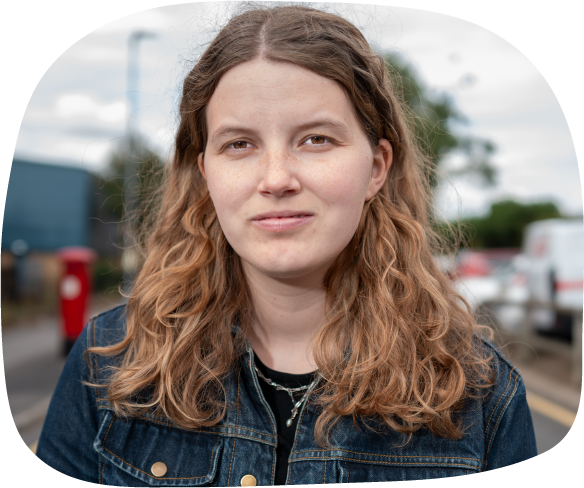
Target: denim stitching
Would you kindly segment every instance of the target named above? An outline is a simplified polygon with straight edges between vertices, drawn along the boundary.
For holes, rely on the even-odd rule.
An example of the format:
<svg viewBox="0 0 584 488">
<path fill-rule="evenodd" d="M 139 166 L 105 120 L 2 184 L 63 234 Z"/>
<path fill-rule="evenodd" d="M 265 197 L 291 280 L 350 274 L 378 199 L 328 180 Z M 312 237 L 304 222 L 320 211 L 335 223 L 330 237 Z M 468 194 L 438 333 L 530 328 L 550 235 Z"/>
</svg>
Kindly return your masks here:
<svg viewBox="0 0 584 488">
<path fill-rule="evenodd" d="M 103 475 L 105 467 L 105 462 L 104 460 L 100 460 L 101 465 L 100 478 L 100 484 L 105 484 L 103 477 Z"/>
<path fill-rule="evenodd" d="M 176 480 L 189 480 L 203 478 L 209 474 L 195 477 L 186 477 L 174 478 L 166 477 L 164 478 L 156 477 L 132 465 L 124 460 L 108 449 L 102 446 L 104 449 L 130 467 L 148 476 L 153 479 Z M 213 449 L 211 456 L 213 456 Z"/>
<path fill-rule="evenodd" d="M 149 422 L 157 423 L 163 425 L 171 427 L 176 428 L 190 432 L 199 432 L 220 435 L 225 435 L 218 432 L 207 430 L 203 430 L 194 428 L 190 429 L 186 429 L 173 424 L 141 416 L 136 416 L 134 418 Z M 268 436 L 273 438 L 274 436 L 270 434 L 264 433 L 251 429 L 244 427 L 239 427 L 238 425 L 224 424 L 223 423 L 222 427 L 234 428 L 253 432 L 257 433 L 261 435 Z M 112 409 L 107 406 L 99 406 L 96 408 L 107 409 Z M 247 437 L 251 439 L 255 439 L 257 438 L 251 437 Z M 239 435 L 239 437 L 244 437 L 246 436 Z"/>
<path fill-rule="evenodd" d="M 489 443 L 486 454 L 485 455 L 485 466 L 487 465 L 488 461 L 488 452 L 489 454 L 491 444 L 497 430 L 498 425 L 501 418 L 501 417 L 506 410 L 507 407 L 513 398 L 516 391 L 517 386 L 517 382 L 519 378 L 518 374 L 515 379 L 514 390 L 510 395 L 509 399 L 508 400 L 497 419 L 496 423 L 493 429 L 493 432 L 490 438 Z"/>
<path fill-rule="evenodd" d="M 242 439 L 248 439 L 251 441 L 258 441 L 258 437 L 252 437 L 248 435 L 238 434 L 227 434 L 223 432 L 217 432 L 205 430 L 195 429 L 188 429 L 190 430 L 182 429 L 186 432 L 199 432 L 203 434 L 209 434 L 216 435 L 222 437 L 238 437 Z M 111 408 L 106 406 L 101 405 L 96 408 L 99 410 L 111 410 Z M 171 427 L 176 427 L 176 425 L 161 423 L 163 422 L 157 422 L 163 425 L 167 425 Z M 151 421 L 156 423 L 155 419 Z M 150 422 L 150 419 L 146 420 Z M 246 430 L 252 430 L 250 429 L 244 429 Z M 271 446 L 273 444 L 267 444 Z M 243 429 L 241 426 L 240 429 Z"/>
<path fill-rule="evenodd" d="M 240 377 L 238 373 L 238 385 L 237 402 L 236 425 L 239 425 L 238 421 L 239 417 L 240 399 Z M 227 485 L 229 486 L 232 467 L 232 464 L 234 456 L 237 437 L 234 437 L 233 445 L 233 449 L 231 459 Z"/>
<path fill-rule="evenodd" d="M 275 476 L 275 467 L 276 451 L 276 447 L 274 444 L 273 451 L 273 458 L 272 465 L 271 480 L 273 480 Z"/>
<path fill-rule="evenodd" d="M 103 447 L 105 447 L 104 445 L 107 438 L 109 434 L 111 428 L 115 419 L 115 416 L 112 415 L 112 419 L 109 426 L 103 441 L 102 444 Z"/>
<path fill-rule="evenodd" d="M 515 368 L 513 368 L 510 373 L 509 376 L 509 380 L 504 392 L 503 393 L 500 397 L 491 414 L 487 423 L 487 425 L 484 432 L 484 435 L 487 435 L 488 428 L 490 424 L 492 417 L 494 414 L 501 400 L 505 395 L 511 383 L 512 375 L 515 370 Z"/>
<path fill-rule="evenodd" d="M 345 462 L 345 468 L 347 471 L 347 477 L 346 482 L 349 483 L 349 474 L 350 474 L 348 469 L 346 461 Z"/>
<path fill-rule="evenodd" d="M 333 449 L 335 450 L 352 453 L 352 454 L 371 455 L 382 457 L 399 458 L 425 458 L 430 456 L 418 456 L 413 455 L 407 456 L 394 455 L 378 454 L 361 452 L 343 449 Z M 454 456 L 431 456 L 431 457 L 438 459 L 450 459 L 471 460 L 481 462 L 482 464 L 486 464 L 482 460 L 475 458 L 469 458 Z M 321 452 L 328 451 L 330 450 L 320 449 L 315 449 L 313 450 L 307 450 L 295 451 L 295 453 Z"/>
<path fill-rule="evenodd" d="M 322 484 L 326 484 L 326 458 L 327 460 L 326 455 L 326 451 L 325 449 L 324 465 L 324 483 Z"/>
<path fill-rule="evenodd" d="M 409 466 L 419 466 L 426 465 L 431 466 L 436 463 L 404 463 L 378 462 L 362 460 L 355 459 L 351 458 L 341 457 L 340 459 L 361 463 L 378 464 L 388 465 Z M 445 463 L 440 466 L 448 466 L 464 468 L 468 468 L 469 466 L 462 464 Z M 302 460 L 313 461 L 315 458 L 299 458 L 294 461 Z"/>
<path fill-rule="evenodd" d="M 96 345 L 96 340 L 95 336 L 96 332 L 95 333 L 96 327 L 95 321 L 93 318 L 90 323 L 90 327 L 92 327 L 93 337 L 93 344 L 89 346 L 91 347 L 95 347 Z M 97 379 L 97 358 L 94 354 L 93 357 L 94 369 L 92 372 L 92 377 L 95 376 L 96 381 Z M 91 343 L 91 334 L 88 334 L 88 342 Z"/>
<path fill-rule="evenodd" d="M 102 443 L 102 448 L 120 460 L 125 464 L 138 471 L 154 479 L 175 480 L 186 480 L 197 479 L 205 477 L 209 474 L 195 477 L 184 477 L 176 478 L 164 477 L 166 478 L 152 476 L 148 473 L 137 468 L 132 465 L 124 460 L 108 449 L 104 445 L 114 420 L 116 419 L 112 415 L 112 420 Z M 217 441 L 211 452 L 211 463 L 209 469 L 210 470 L 213 463 L 213 454 L 217 445 L 219 441 L 219 436 Z"/>
<path fill-rule="evenodd" d="M 90 321 L 88 327 L 93 328 L 88 334 L 88 343 L 90 347 L 97 347 L 96 332 L 97 326 L 96 321 L 94 316 Z M 91 372 L 91 379 L 98 383 L 98 370 L 99 372 L 98 363 L 98 359 L 96 354 L 92 354 L 92 359 L 94 366 Z M 104 388 L 103 386 L 95 389 L 96 397 L 103 393 Z M 96 402 L 103 400 L 107 401 L 107 398 L 96 398 Z M 93 343 L 91 343 L 91 337 L 93 334 Z"/>
</svg>

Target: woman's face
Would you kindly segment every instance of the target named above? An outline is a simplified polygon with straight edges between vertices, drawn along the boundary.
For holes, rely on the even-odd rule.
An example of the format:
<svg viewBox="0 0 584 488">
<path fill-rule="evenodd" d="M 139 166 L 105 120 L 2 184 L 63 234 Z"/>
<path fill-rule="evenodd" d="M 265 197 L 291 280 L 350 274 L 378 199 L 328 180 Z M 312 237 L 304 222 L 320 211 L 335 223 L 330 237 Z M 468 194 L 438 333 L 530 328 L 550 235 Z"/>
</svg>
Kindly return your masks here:
<svg viewBox="0 0 584 488">
<path fill-rule="evenodd" d="M 277 278 L 297 278 L 320 271 L 326 271 L 350 241 L 357 228 L 365 201 L 373 197 L 382 186 L 391 163 L 392 153 L 389 141 L 382 139 L 377 147 L 372 148 L 355 115 L 354 110 L 344 91 L 333 81 L 293 64 L 268 62 L 259 59 L 235 66 L 222 77 L 207 107 L 208 140 L 204 154 L 199 155 L 199 166 L 207 181 L 209 191 L 225 236 L 242 261 L 245 270 L 250 266 L 263 274 Z"/>
</svg>

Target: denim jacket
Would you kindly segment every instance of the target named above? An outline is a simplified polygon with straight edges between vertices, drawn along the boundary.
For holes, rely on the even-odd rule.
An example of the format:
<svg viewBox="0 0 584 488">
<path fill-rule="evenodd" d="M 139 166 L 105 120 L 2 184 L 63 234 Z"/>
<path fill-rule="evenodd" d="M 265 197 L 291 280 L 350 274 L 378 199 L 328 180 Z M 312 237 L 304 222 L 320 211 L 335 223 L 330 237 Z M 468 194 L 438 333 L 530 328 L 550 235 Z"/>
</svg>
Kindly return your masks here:
<svg viewBox="0 0 584 488">
<path fill-rule="evenodd" d="M 226 379 L 227 401 L 233 406 L 219 423 L 209 428 L 186 429 L 176 426 L 171 420 L 151 414 L 123 419 L 116 416 L 105 397 L 105 390 L 86 386 L 81 382 L 93 380 L 83 355 L 87 347 L 108 345 L 121 341 L 125 332 L 125 307 L 119 307 L 92 318 L 72 350 L 53 396 L 37 450 L 38 457 L 53 468 L 72 477 L 95 483 L 123 486 L 238 486 L 247 484 L 269 485 L 274 483 L 277 436 L 274 417 L 263 396 L 253 366 L 253 353 L 250 348 L 242 358 L 243 368 Z M 466 429 L 463 439 L 455 440 L 436 437 L 426 429 L 418 430 L 405 446 L 403 436 L 386 428 L 382 433 L 365 428 L 356 429 L 351 418 L 342 418 L 332 431 L 328 448 L 319 447 L 314 438 L 315 423 L 319 413 L 314 402 L 305 403 L 299 414 L 294 443 L 288 462 L 287 484 L 308 484 L 410 480 L 466 475 L 513 464 L 537 455 L 532 422 L 521 375 L 494 346 L 485 341 L 483 346 L 495 352 L 497 380 L 486 398 L 468 401 L 461 414 Z M 94 370 L 101 380 L 114 359 L 91 354 Z"/>
</svg>

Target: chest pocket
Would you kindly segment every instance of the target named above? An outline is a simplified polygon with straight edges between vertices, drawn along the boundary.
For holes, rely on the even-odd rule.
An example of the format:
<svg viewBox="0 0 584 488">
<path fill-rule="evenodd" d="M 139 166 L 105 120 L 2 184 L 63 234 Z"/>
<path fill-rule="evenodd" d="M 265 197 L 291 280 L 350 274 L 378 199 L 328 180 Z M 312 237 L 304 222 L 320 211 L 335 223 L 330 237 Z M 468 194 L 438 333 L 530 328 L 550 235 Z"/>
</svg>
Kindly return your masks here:
<svg viewBox="0 0 584 488">
<path fill-rule="evenodd" d="M 370 453 L 339 449 L 328 451 L 318 450 L 298 452 L 293 455 L 290 473 L 290 480 L 296 484 L 315 483 L 357 483 L 399 481 L 431 479 L 458 476 L 480 472 L 481 460 L 445 454 L 439 455 L 431 454 L 426 456 L 418 454 L 392 455 Z"/>
<path fill-rule="evenodd" d="M 426 480 L 441 478 L 450 478 L 454 476 L 463 476 L 480 472 L 482 464 L 481 460 L 455 451 L 433 449 L 431 454 L 425 454 L 419 450 L 415 452 L 402 452 L 398 454 L 365 453 L 353 451 L 342 451 L 338 453 L 339 457 L 338 464 L 341 483 L 368 483 L 380 481 L 403 481 Z"/>
<path fill-rule="evenodd" d="M 452 459 L 420 458 L 403 460 L 397 459 L 384 463 L 362 460 L 358 461 L 345 459 L 338 461 L 338 472 L 341 482 L 366 482 L 401 481 L 431 479 L 458 476 L 479 472 L 480 470 L 471 464 L 467 464 L 464 460 Z"/>
<path fill-rule="evenodd" d="M 109 485 L 126 486 L 207 486 L 213 483 L 218 467 L 223 441 L 221 436 L 210 433 L 184 430 L 160 420 L 137 418 L 120 419 L 110 411 L 106 411 L 94 444 L 94 449 L 100 454 L 99 471 L 100 483 Z"/>
</svg>

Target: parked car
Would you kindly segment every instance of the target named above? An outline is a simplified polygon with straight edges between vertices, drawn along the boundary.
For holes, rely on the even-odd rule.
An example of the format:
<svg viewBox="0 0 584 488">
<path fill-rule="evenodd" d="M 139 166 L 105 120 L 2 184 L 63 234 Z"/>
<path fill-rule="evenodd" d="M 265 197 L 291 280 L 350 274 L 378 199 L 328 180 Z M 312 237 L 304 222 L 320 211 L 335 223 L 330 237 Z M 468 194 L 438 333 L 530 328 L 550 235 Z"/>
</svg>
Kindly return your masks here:
<svg viewBox="0 0 584 488">
<path fill-rule="evenodd" d="M 457 257 L 453 279 L 455 288 L 469 303 L 475 312 L 485 303 L 500 298 L 502 291 L 502 287 L 509 274 L 512 261 L 520 250 L 513 248 L 503 248 L 505 249 L 462 250 Z"/>
</svg>

